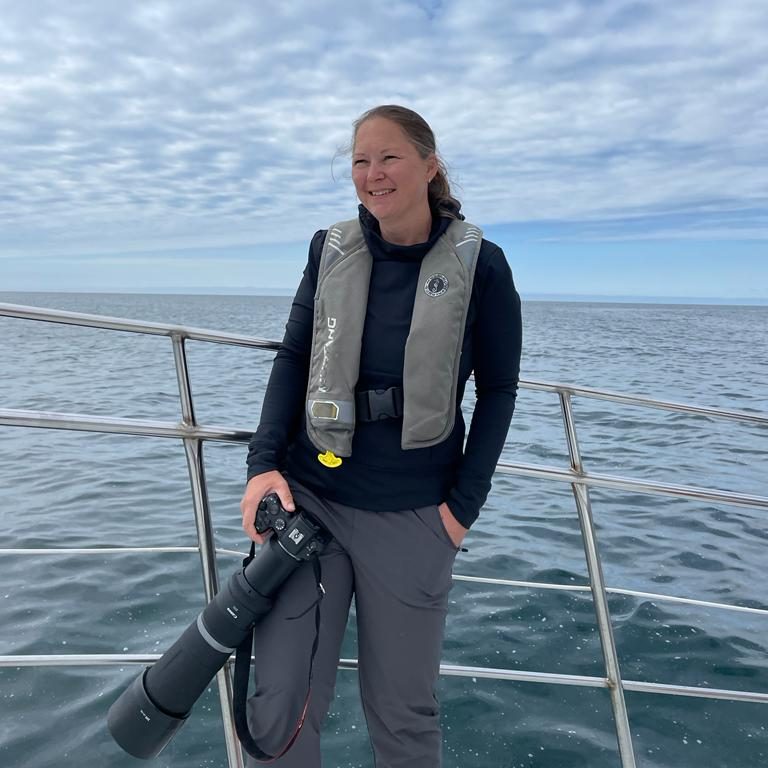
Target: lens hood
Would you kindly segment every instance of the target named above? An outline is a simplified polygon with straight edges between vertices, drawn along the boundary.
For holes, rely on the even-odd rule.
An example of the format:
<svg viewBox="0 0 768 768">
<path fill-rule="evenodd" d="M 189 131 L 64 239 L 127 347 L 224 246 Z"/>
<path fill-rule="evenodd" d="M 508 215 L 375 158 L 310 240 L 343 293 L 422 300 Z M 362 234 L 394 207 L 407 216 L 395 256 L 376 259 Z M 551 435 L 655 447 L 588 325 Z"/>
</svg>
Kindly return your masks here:
<svg viewBox="0 0 768 768">
<path fill-rule="evenodd" d="M 189 713 L 181 717 L 170 715 L 158 708 L 146 693 L 145 678 L 148 670 L 145 670 L 108 710 L 107 724 L 111 735 L 121 748 L 135 757 L 145 759 L 156 757 L 171 740 L 179 729 L 186 721 Z"/>
</svg>

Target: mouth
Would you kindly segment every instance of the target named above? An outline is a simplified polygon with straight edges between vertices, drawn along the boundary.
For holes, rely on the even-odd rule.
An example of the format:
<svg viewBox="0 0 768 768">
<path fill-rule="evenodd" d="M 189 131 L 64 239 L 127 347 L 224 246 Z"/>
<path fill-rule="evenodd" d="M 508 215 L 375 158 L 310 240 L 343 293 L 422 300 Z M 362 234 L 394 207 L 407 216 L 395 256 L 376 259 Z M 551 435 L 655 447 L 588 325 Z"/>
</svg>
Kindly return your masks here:
<svg viewBox="0 0 768 768">
<path fill-rule="evenodd" d="M 374 197 L 381 197 L 386 196 L 394 192 L 394 189 L 387 189 L 383 190 L 369 191 L 368 194 Z"/>
</svg>

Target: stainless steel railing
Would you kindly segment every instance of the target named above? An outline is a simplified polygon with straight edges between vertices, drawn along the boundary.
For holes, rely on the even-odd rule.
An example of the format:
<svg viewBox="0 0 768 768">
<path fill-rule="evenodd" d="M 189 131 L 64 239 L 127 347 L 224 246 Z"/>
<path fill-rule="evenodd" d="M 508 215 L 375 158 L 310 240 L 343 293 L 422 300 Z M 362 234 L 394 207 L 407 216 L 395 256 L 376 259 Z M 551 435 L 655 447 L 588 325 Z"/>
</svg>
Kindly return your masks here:
<svg viewBox="0 0 768 768">
<path fill-rule="evenodd" d="M 582 387 L 534 381 L 521 381 L 521 388 L 552 393 L 559 398 L 570 462 L 569 469 L 534 464 L 499 462 L 498 473 L 570 483 L 574 495 L 588 567 L 589 587 L 454 575 L 455 580 L 517 587 L 592 592 L 606 672 L 605 678 L 442 664 L 441 674 L 607 688 L 610 692 L 622 768 L 634 768 L 635 760 L 624 696 L 624 690 L 761 703 L 768 703 L 767 693 L 660 684 L 622 679 L 613 635 L 607 594 L 618 594 L 767 615 L 768 610 L 605 586 L 590 500 L 590 488 L 607 488 L 748 506 L 768 510 L 768 497 L 714 489 L 664 483 L 587 472 L 581 458 L 572 401 L 574 396 L 726 419 L 768 428 L 768 417 L 754 413 L 688 405 Z M 181 407 L 181 421 L 176 423 L 143 419 L 128 419 L 23 410 L 0 409 L 0 426 L 35 427 L 181 439 L 186 450 L 199 547 L 113 547 L 37 549 L 0 549 L 0 554 L 19 555 L 103 554 L 133 552 L 200 552 L 206 599 L 210 600 L 218 588 L 216 553 L 241 554 L 215 548 L 205 480 L 203 445 L 205 441 L 247 442 L 250 431 L 228 427 L 200 425 L 196 422 L 185 347 L 187 339 L 274 350 L 280 346 L 275 341 L 194 328 L 0 303 L 0 316 L 164 336 L 171 338 Z M 155 654 L 0 655 L 0 667 L 147 664 L 160 658 Z M 231 680 L 226 666 L 217 676 L 229 765 L 240 768 L 244 765 L 234 730 L 231 703 Z M 356 659 L 341 659 L 339 668 L 356 669 Z"/>
</svg>

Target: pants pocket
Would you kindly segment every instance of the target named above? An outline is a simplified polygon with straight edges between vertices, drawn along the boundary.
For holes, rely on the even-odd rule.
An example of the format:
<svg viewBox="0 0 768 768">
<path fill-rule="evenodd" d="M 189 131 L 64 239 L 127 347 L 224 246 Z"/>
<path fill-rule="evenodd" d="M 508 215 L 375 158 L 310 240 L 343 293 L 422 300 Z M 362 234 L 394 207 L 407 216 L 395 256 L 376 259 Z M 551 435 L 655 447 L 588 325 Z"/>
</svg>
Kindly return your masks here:
<svg viewBox="0 0 768 768">
<path fill-rule="evenodd" d="M 445 542 L 449 545 L 453 551 L 458 553 L 459 549 L 453 541 L 444 523 L 440 512 L 439 505 L 435 505 L 435 513 L 437 518 L 437 522 Z"/>
<path fill-rule="evenodd" d="M 442 520 L 439 509 L 439 505 L 428 505 L 430 506 L 415 509 L 414 512 L 422 522 L 434 535 L 442 544 L 448 546 L 455 555 L 459 548 L 453 542 Z"/>
</svg>

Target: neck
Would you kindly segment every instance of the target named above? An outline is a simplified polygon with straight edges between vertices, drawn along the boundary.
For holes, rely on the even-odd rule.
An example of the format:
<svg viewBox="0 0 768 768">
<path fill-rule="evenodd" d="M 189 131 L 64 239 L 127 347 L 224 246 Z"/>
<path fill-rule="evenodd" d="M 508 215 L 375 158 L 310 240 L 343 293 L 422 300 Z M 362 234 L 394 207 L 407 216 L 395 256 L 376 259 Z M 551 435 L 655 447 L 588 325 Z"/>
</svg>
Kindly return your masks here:
<svg viewBox="0 0 768 768">
<path fill-rule="evenodd" d="M 426 212 L 408 221 L 400 221 L 393 223 L 380 221 L 381 237 L 386 241 L 395 245 L 413 245 L 425 242 L 429 239 L 432 226 L 432 217 L 431 212 L 427 206 Z"/>
</svg>

